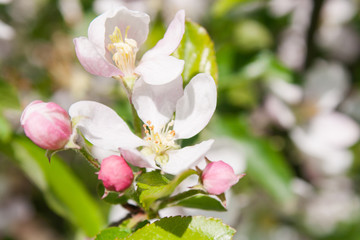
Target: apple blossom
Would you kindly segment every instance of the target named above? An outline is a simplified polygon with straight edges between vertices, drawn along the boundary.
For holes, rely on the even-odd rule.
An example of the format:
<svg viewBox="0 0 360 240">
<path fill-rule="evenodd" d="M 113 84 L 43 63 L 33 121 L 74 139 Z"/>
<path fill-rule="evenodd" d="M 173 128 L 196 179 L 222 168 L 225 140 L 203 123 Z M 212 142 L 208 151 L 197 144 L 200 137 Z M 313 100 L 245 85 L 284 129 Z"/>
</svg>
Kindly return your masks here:
<svg viewBox="0 0 360 240">
<path fill-rule="evenodd" d="M 88 38 L 84 37 L 75 38 L 74 41 L 76 53 L 80 62 L 87 71 L 95 75 L 119 78 L 130 89 L 132 89 L 136 80 L 140 77 L 148 84 L 158 85 L 165 84 L 172 81 L 180 75 L 185 62 L 169 55 L 178 47 L 185 30 L 185 11 L 179 10 L 170 24 L 163 38 L 156 45 L 156 46 L 145 53 L 138 64 L 136 66 L 136 55 L 140 47 L 146 40 L 149 30 L 149 23 L 150 19 L 148 15 L 144 13 L 136 11 L 131 11 L 124 7 L 120 7 L 108 11 L 100 15 L 91 22 L 88 31 Z"/>
<path fill-rule="evenodd" d="M 47 103 L 37 100 L 30 103 L 24 110 L 21 117 L 21 124 L 24 129 L 26 136 L 30 138 L 33 142 L 42 148 L 50 150 L 56 150 L 64 148 L 68 141 L 72 133 L 72 130 L 70 118 L 67 112 L 62 108 L 58 105 L 52 102 Z"/>
<path fill-rule="evenodd" d="M 197 145 L 181 148 L 176 140 L 190 138 L 202 130 L 207 124 L 215 111 L 216 103 L 216 86 L 212 77 L 208 74 L 203 73 L 195 76 L 183 90 L 181 77 L 167 84 L 155 86 L 142 82 L 137 82 L 132 100 L 135 108 L 140 118 L 144 123 L 144 139 L 140 138 L 132 133 L 124 121 L 111 109 L 97 102 L 81 101 L 74 104 L 69 108 L 70 116 L 77 119 L 77 127 L 88 141 L 97 147 L 120 152 L 124 159 L 134 165 L 141 167 L 159 168 L 168 173 L 175 174 L 196 165 L 211 147 L 213 140 L 204 141 Z M 142 147 L 140 151 L 136 148 Z M 173 120 L 174 111 L 176 114 Z"/>
<path fill-rule="evenodd" d="M 123 157 L 116 155 L 112 155 L 102 160 L 99 173 L 98 174 L 98 179 L 102 181 L 106 189 L 112 191 L 116 191 L 118 192 L 123 191 L 129 187 L 132 183 L 134 176 L 132 170 L 126 162 Z"/>
<path fill-rule="evenodd" d="M 236 184 L 243 175 L 236 176 L 232 167 L 226 163 L 222 161 L 217 161 L 215 162 L 211 162 L 207 165 L 202 173 L 201 177 L 203 185 L 207 192 L 211 194 L 218 195 L 223 193 L 229 189 L 232 185 Z"/>
</svg>

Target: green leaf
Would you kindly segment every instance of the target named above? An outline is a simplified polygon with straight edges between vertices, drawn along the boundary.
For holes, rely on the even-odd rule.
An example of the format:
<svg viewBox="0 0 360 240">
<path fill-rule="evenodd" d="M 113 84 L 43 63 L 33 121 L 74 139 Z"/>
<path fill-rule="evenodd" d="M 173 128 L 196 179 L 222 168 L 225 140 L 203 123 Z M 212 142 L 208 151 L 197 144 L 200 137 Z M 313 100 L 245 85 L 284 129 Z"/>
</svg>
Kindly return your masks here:
<svg viewBox="0 0 360 240">
<path fill-rule="evenodd" d="M 186 20 L 185 27 L 185 32 L 182 40 L 178 48 L 173 54 L 177 58 L 185 60 L 185 64 L 183 74 L 182 74 L 184 83 L 187 84 L 196 74 L 201 73 L 209 73 L 217 84 L 218 78 L 218 69 L 216 61 L 216 57 L 213 43 L 210 37 L 207 32 L 203 27 L 196 23 Z"/>
<path fill-rule="evenodd" d="M 169 183 L 169 180 L 163 175 L 162 175 L 160 170 L 154 170 L 156 171 L 147 172 L 140 175 L 139 176 L 136 180 L 139 183 L 148 185 L 153 186 L 158 186 L 165 185 Z"/>
<path fill-rule="evenodd" d="M 247 176 L 260 185 L 276 200 L 281 204 L 291 204 L 294 197 L 291 185 L 294 175 L 290 167 L 281 154 L 274 149 L 266 139 L 261 139 L 253 136 L 249 130 L 250 128 L 246 120 L 242 118 L 234 118 L 232 115 L 227 117 L 219 118 L 218 121 L 213 121 L 212 130 L 220 134 L 224 134 L 228 136 L 231 136 L 238 140 L 244 149 L 247 161 L 247 171 L 246 169 Z"/>
<path fill-rule="evenodd" d="M 92 197 L 81 183 L 76 177 L 68 166 L 57 156 L 53 156 L 51 165 L 45 155 L 45 151 L 36 146 L 29 140 L 25 138 L 18 137 L 13 140 L 12 144 L 14 156 L 22 169 L 39 189 L 44 193 L 45 198 L 50 206 L 60 215 L 66 218 L 85 232 L 86 235 L 93 236 L 98 233 L 104 224 L 104 220 L 98 206 L 94 201 Z"/>
<path fill-rule="evenodd" d="M 140 178 L 137 183 L 138 187 L 139 187 L 141 192 L 139 198 L 140 202 L 146 210 L 149 210 L 153 202 L 162 198 L 170 196 L 178 185 L 185 179 L 189 176 L 193 174 L 198 174 L 195 170 L 190 169 L 183 172 L 176 176 L 173 180 L 166 184 L 163 184 L 159 177 L 155 177 L 155 181 L 151 181 L 149 176 L 154 175 L 154 176 L 159 175 L 154 171 L 149 173 L 143 174 L 146 176 L 142 179 Z M 146 183 L 143 181 L 146 180 Z"/>
<path fill-rule="evenodd" d="M 190 217 L 186 217 L 174 216 L 176 217 L 165 218 L 148 225 L 142 228 L 126 238 L 126 240 L 141 240 L 145 239 L 168 240 L 186 240 L 190 239 L 203 240 L 211 240 L 215 239 L 220 240 L 226 240 L 231 239 L 235 232 L 235 230 L 228 226 L 222 223 L 220 219 L 208 218 L 201 216 Z"/>
<path fill-rule="evenodd" d="M 111 227 L 101 231 L 96 237 L 95 240 L 111 240 L 122 239 L 126 237 L 131 234 L 131 230 L 126 228 L 115 227 Z"/>
</svg>

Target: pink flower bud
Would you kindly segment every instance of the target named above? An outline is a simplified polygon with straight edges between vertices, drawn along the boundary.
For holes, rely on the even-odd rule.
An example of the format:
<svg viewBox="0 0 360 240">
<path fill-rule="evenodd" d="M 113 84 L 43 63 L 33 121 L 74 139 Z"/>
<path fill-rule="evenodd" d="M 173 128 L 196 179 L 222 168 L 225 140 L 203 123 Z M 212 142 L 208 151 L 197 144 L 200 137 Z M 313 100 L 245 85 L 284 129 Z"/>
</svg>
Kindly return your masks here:
<svg viewBox="0 0 360 240">
<path fill-rule="evenodd" d="M 225 192 L 226 191 L 233 185 L 237 183 L 241 176 L 239 176 L 235 175 L 233 168 L 229 165 L 222 161 L 219 161 L 215 162 L 210 162 L 205 168 L 203 172 L 201 177 L 202 179 L 203 185 L 207 192 L 211 194 L 218 195 Z"/>
<path fill-rule="evenodd" d="M 66 144 L 71 136 L 72 130 L 70 117 L 66 111 L 58 105 L 52 102 L 47 103 L 37 100 L 30 103 L 24 110 L 21 117 L 21 125 L 23 126 L 26 136 L 30 138 L 32 141 L 40 147 L 45 149 L 54 150 L 62 149 Z"/>
<path fill-rule="evenodd" d="M 104 185 L 107 190 L 120 192 L 128 188 L 131 184 L 133 180 L 134 176 L 132 170 L 126 162 L 122 156 L 113 155 L 106 158 L 101 162 L 101 166 L 98 175 L 98 179 L 102 180 Z"/>
</svg>

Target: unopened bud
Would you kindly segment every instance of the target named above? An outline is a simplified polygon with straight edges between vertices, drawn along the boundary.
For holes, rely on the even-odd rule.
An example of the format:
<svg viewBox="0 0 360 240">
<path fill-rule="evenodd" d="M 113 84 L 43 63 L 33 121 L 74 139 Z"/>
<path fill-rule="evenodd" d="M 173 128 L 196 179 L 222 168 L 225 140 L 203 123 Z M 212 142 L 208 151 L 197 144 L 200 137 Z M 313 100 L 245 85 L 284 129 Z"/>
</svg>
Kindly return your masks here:
<svg viewBox="0 0 360 240">
<path fill-rule="evenodd" d="M 21 124 L 24 129 L 26 136 L 30 138 L 37 145 L 42 148 L 50 150 L 58 150 L 64 148 L 70 137 L 72 132 L 71 121 L 69 116 L 67 112 L 62 108 L 58 105 L 52 102 L 47 103 L 37 100 L 30 103 L 24 110 L 21 117 Z"/>
<path fill-rule="evenodd" d="M 131 168 L 126 162 L 122 156 L 113 155 L 104 159 L 101 163 L 100 170 L 98 174 L 98 179 L 103 181 L 104 186 L 107 190 L 120 192 L 128 188 L 132 183 L 134 176 Z"/>
<path fill-rule="evenodd" d="M 223 193 L 229 189 L 232 185 L 236 184 L 241 177 L 242 176 L 237 176 L 234 172 L 233 168 L 229 165 L 222 161 L 219 161 L 215 162 L 211 162 L 207 165 L 202 173 L 201 179 L 202 178 L 203 185 L 207 192 L 211 194 L 218 195 Z"/>
</svg>

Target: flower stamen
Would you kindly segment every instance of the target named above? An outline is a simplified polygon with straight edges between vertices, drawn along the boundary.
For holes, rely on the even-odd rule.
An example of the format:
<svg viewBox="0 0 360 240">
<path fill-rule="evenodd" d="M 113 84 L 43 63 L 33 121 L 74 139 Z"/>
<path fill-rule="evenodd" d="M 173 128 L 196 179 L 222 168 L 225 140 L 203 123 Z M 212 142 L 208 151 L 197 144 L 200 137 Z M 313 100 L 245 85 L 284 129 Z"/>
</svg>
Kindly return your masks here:
<svg viewBox="0 0 360 240">
<path fill-rule="evenodd" d="M 145 135 L 144 139 L 149 144 L 141 151 L 151 154 L 155 154 L 155 162 L 159 167 L 163 167 L 167 163 L 169 158 L 167 152 L 169 150 L 179 149 L 179 145 L 175 143 L 175 132 L 172 128 L 174 124 L 173 120 L 166 124 L 165 126 L 161 127 L 159 131 L 155 131 L 154 125 L 152 125 L 151 121 L 147 121 L 143 126 Z"/>
<path fill-rule="evenodd" d="M 121 31 L 118 27 L 115 27 L 114 32 L 109 36 L 111 43 L 107 45 L 107 49 L 112 53 L 112 58 L 116 66 L 123 72 L 124 76 L 120 77 L 131 90 L 134 84 L 134 83 L 138 76 L 135 72 L 135 68 L 136 54 L 138 50 L 137 43 L 134 39 L 127 38 L 128 31 L 130 27 L 129 25 L 125 31 L 125 35 L 123 39 Z"/>
</svg>

